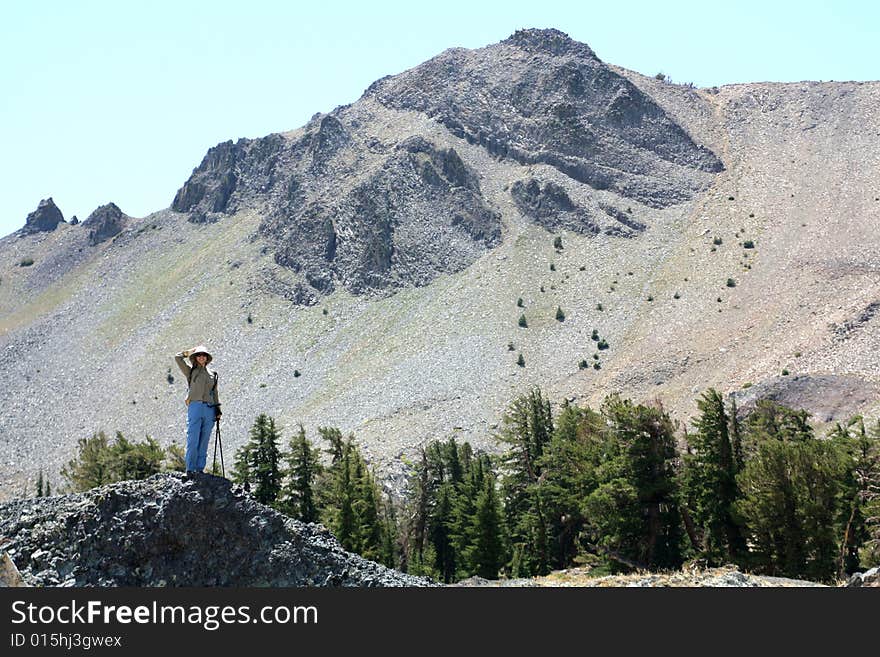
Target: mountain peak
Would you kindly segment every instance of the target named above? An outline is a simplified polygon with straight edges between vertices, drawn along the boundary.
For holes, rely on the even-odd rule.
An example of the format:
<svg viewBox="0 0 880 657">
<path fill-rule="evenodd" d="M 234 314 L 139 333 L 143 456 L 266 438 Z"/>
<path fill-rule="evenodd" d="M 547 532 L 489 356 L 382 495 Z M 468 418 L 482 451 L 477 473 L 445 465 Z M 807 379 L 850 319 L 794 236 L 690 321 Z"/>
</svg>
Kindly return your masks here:
<svg viewBox="0 0 880 657">
<path fill-rule="evenodd" d="M 60 223 L 64 223 L 63 215 L 60 210 L 55 204 L 52 198 L 41 200 L 36 210 L 28 214 L 24 228 L 22 229 L 24 233 L 29 234 L 53 231 Z"/>
<path fill-rule="evenodd" d="M 89 239 L 90 243 L 94 246 L 115 236 L 123 230 L 127 217 L 115 203 L 111 202 L 95 209 L 83 223 L 83 226 L 90 228 Z"/>
<path fill-rule="evenodd" d="M 567 229 L 591 235 L 631 236 L 647 227 L 623 210 L 633 203 L 659 209 L 686 202 L 705 190 L 724 166 L 714 153 L 698 143 L 647 94 L 599 60 L 590 48 L 556 29 L 520 29 L 503 42 L 478 49 L 451 48 L 416 67 L 373 83 L 357 102 L 311 120 L 300 133 L 223 143 L 211 149 L 175 197 L 171 209 L 189 214 L 189 222 L 212 222 L 243 209 L 255 209 L 263 218 L 259 232 L 274 252 L 275 262 L 296 275 L 282 296 L 296 304 L 312 305 L 341 285 L 353 294 L 382 293 L 405 287 L 426 285 L 440 274 L 460 272 L 503 241 L 499 199 L 481 183 L 480 152 L 504 163 L 515 182 L 502 189 L 522 215 L 550 230 Z M 430 131 L 421 132 L 424 119 L 432 120 Z"/>
<path fill-rule="evenodd" d="M 530 52 L 541 52 L 555 56 L 568 55 L 574 55 L 594 59 L 598 59 L 593 51 L 587 44 L 576 41 L 563 32 L 554 28 L 544 29 L 529 28 L 518 30 L 512 35 L 500 43 L 515 46 Z"/>
</svg>

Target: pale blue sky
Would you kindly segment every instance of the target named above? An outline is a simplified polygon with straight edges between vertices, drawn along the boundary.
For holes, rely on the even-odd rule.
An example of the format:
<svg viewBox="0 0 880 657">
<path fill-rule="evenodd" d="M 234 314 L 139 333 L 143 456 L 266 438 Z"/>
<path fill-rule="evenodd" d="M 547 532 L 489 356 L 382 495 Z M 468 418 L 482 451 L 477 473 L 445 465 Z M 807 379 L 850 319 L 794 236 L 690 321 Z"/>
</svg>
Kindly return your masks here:
<svg viewBox="0 0 880 657">
<path fill-rule="evenodd" d="M 709 86 L 735 82 L 880 79 L 880 6 L 873 2 L 840 1 L 762 2 L 561 2 L 550 0 L 491 2 L 448 0 L 429 2 L 234 2 L 33 1 L 0 4 L 0 213 L 0 237 L 20 227 L 41 199 L 52 196 L 68 220 L 75 214 L 82 220 L 97 206 L 114 200 L 129 215 L 141 216 L 166 207 L 209 147 L 228 139 L 257 137 L 302 126 L 313 114 L 355 101 L 373 80 L 408 69 L 450 47 L 478 48 L 501 40 L 523 27 L 554 27 L 591 46 L 600 59 L 650 75 L 663 71 L 675 81 Z"/>
</svg>

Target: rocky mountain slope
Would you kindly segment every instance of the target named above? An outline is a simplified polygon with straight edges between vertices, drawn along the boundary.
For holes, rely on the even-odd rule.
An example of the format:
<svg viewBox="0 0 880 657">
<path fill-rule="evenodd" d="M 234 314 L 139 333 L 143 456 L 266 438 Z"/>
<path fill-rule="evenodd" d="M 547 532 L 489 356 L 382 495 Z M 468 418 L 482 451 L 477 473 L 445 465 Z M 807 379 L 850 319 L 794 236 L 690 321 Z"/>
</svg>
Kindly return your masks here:
<svg viewBox="0 0 880 657">
<path fill-rule="evenodd" d="M 28 586 L 424 586 L 432 584 L 426 579 L 406 575 L 346 552 L 323 526 L 301 523 L 260 504 L 226 479 L 205 474 L 189 480 L 180 474 L 161 474 L 142 481 L 131 481 L 99 487 L 85 493 L 28 500 L 15 500 L 0 505 L 0 535 L 9 541 L 5 547 Z"/>
<path fill-rule="evenodd" d="M 214 146 L 177 193 L 170 208 L 139 219 L 106 205 L 81 224 L 67 223 L 46 204 L 22 231 L 0 239 L 0 497 L 20 495 L 41 468 L 54 480 L 80 438 L 99 430 L 183 442 L 185 389 L 171 355 L 203 341 L 214 351 L 224 403 L 226 449 L 242 444 L 257 412 L 272 413 L 289 433 L 301 421 L 312 437 L 320 424 L 353 431 L 368 457 L 397 487 L 417 446 L 451 434 L 487 449 L 497 449 L 492 433 L 511 398 L 538 383 L 554 401 L 596 403 L 613 390 L 642 401 L 658 397 L 680 422 L 688 421 L 699 393 L 710 386 L 747 396 L 763 392 L 813 410 L 819 423 L 878 413 L 880 240 L 876 227 L 880 212 L 880 82 L 756 83 L 697 90 L 604 64 L 588 47 L 554 30 L 525 30 L 485 49 L 450 49 L 413 70 L 375 82 L 357 102 L 317 116 L 299 130 Z M 594 329 L 610 348 L 598 350 Z"/>
</svg>

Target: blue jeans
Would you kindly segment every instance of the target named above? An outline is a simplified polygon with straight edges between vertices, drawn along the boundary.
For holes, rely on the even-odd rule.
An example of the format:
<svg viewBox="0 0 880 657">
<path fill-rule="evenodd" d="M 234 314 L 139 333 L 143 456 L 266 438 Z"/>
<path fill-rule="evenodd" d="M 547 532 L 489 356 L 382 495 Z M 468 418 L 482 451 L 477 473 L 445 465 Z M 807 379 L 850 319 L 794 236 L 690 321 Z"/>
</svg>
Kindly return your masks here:
<svg viewBox="0 0 880 657">
<path fill-rule="evenodd" d="M 201 471 L 205 468 L 209 441 L 215 418 L 215 410 L 213 406 L 201 401 L 191 401 L 188 406 L 187 415 L 188 422 L 187 431 L 187 443 L 185 457 L 186 471 Z"/>
</svg>

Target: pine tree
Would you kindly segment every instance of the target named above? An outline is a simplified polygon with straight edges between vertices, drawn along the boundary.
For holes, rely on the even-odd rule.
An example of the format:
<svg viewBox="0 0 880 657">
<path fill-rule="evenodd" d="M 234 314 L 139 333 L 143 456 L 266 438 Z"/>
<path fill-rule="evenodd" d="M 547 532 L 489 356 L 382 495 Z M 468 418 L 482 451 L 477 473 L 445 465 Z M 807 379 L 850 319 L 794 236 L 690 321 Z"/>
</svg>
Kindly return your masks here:
<svg viewBox="0 0 880 657">
<path fill-rule="evenodd" d="M 280 454 L 278 443 L 281 437 L 273 418 L 269 417 L 265 426 L 258 428 L 256 432 L 258 440 L 254 456 L 255 484 L 255 497 L 258 501 L 271 505 L 276 503 L 281 487 Z"/>
<path fill-rule="evenodd" d="M 504 560 L 504 552 L 502 526 L 502 511 L 496 491 L 496 483 L 493 476 L 484 476 L 482 488 L 476 500 L 471 533 L 473 537 L 473 543 L 467 548 L 467 557 L 471 572 L 488 579 L 496 579 Z"/>
<path fill-rule="evenodd" d="M 144 442 L 132 442 L 125 438 L 121 432 L 117 432 L 115 441 L 109 448 L 108 463 L 109 474 L 112 481 L 136 480 L 146 478 L 161 471 L 165 453 L 156 440 L 148 435 Z"/>
<path fill-rule="evenodd" d="M 598 486 L 584 501 L 584 514 L 587 519 L 585 533 L 590 549 L 604 556 L 608 564 L 616 570 L 622 565 L 630 567 L 648 569 L 650 565 L 643 555 L 644 551 L 642 547 L 645 533 L 643 511 L 637 490 L 622 472 L 617 472 L 618 476 L 604 476 Z"/>
<path fill-rule="evenodd" d="M 483 453 L 475 453 L 468 443 L 458 444 L 452 439 L 445 442 L 433 441 L 422 450 L 420 461 L 411 478 L 406 506 L 409 516 L 404 537 L 406 548 L 403 557 L 411 572 L 429 575 L 448 583 L 475 574 L 495 578 L 506 563 L 510 563 L 514 576 L 540 572 L 540 564 L 548 559 L 546 523 L 530 504 L 524 505 L 520 513 L 507 514 L 498 491 L 498 480 L 491 458 Z M 530 443 L 533 456 L 537 451 L 533 445 L 546 443 L 552 426 L 549 404 L 536 389 L 511 406 L 512 416 L 515 407 L 519 408 L 521 443 Z M 508 516 L 514 520 L 521 540 L 511 546 L 505 520 Z M 529 492 L 540 509 L 540 486 L 535 484 Z M 508 495 L 516 486 L 507 476 L 502 486 Z M 544 561 L 534 555 L 542 553 L 536 546 L 543 547 Z M 514 431 L 515 420 L 511 416 L 509 430 Z"/>
<path fill-rule="evenodd" d="M 341 432 L 338 428 L 332 427 L 319 427 L 318 430 L 320 437 L 330 443 L 330 447 L 326 451 L 331 457 L 331 463 L 335 464 L 342 458 L 345 448 L 345 442 Z"/>
<path fill-rule="evenodd" d="M 375 561 L 381 559 L 382 541 L 382 522 L 380 516 L 380 494 L 374 479 L 365 462 L 358 452 L 354 461 L 354 473 L 353 477 L 356 487 L 355 513 L 356 523 L 356 551 L 364 557 Z"/>
<path fill-rule="evenodd" d="M 109 469 L 108 455 L 109 449 L 107 436 L 102 431 L 87 438 L 81 438 L 78 442 L 78 454 L 62 468 L 61 474 L 68 482 L 74 492 L 81 492 L 113 481 Z"/>
<path fill-rule="evenodd" d="M 318 509 L 316 501 L 314 488 L 316 478 L 321 471 L 319 457 L 319 451 L 312 446 L 311 442 L 307 439 L 304 427 L 300 423 L 299 430 L 291 439 L 289 445 L 290 451 L 283 456 L 286 466 L 285 473 L 286 477 L 282 489 L 283 509 L 291 516 L 304 522 L 318 522 Z"/>
<path fill-rule="evenodd" d="M 247 491 L 251 490 L 254 479 L 254 475 L 252 467 L 253 455 L 253 445 L 249 442 L 238 449 L 235 453 L 232 471 L 232 481 L 243 485 Z"/>
<path fill-rule="evenodd" d="M 464 468 L 462 462 L 462 454 L 459 446 L 454 438 L 450 438 L 446 443 L 440 446 L 441 451 L 446 473 L 446 479 L 454 485 L 460 484 L 464 478 Z"/>
<path fill-rule="evenodd" d="M 43 474 L 42 469 L 40 469 L 38 478 L 37 483 L 37 488 L 36 497 L 44 497 L 43 482 Z"/>
<path fill-rule="evenodd" d="M 434 566 L 443 582 L 448 583 L 455 581 L 457 566 L 457 561 L 451 535 L 450 526 L 452 522 L 452 504 L 453 488 L 451 482 L 445 482 L 438 488 L 436 503 L 431 517 L 429 535 L 435 557 Z"/>
<path fill-rule="evenodd" d="M 477 498 L 483 484 L 483 478 L 492 470 L 489 456 L 475 453 L 468 443 L 459 444 L 451 437 L 447 442 L 433 441 L 422 450 L 420 464 L 411 478 L 407 506 L 410 516 L 405 533 L 408 546 L 403 559 L 415 569 L 410 571 L 428 575 L 449 582 L 474 574 L 473 567 L 468 557 L 475 541 L 474 522 Z"/>
<path fill-rule="evenodd" d="M 510 533 L 511 547 L 517 554 L 515 576 L 546 574 L 549 570 L 548 529 L 540 491 L 537 486 L 541 472 L 540 459 L 553 431 L 552 415 L 549 401 L 545 400 L 539 388 L 533 388 L 525 395 L 519 397 L 513 401 L 503 419 L 503 428 L 499 438 L 510 446 L 503 458 L 503 494 L 506 523 Z"/>
<path fill-rule="evenodd" d="M 423 573 L 419 569 L 425 562 L 425 549 L 428 537 L 428 527 L 433 499 L 432 480 L 426 451 L 423 447 L 419 453 L 419 464 L 415 473 L 410 479 L 410 489 L 407 497 L 410 501 L 410 520 L 406 529 L 408 539 L 405 553 L 407 561 L 413 564 L 415 569 L 409 572 Z"/>
<path fill-rule="evenodd" d="M 738 418 L 738 410 L 735 396 L 731 396 L 731 405 L 729 419 L 729 434 L 735 472 L 738 474 L 742 469 L 744 464 L 744 459 L 742 447 L 742 433 L 741 424 Z"/>
<path fill-rule="evenodd" d="M 871 534 L 870 526 L 872 494 L 880 490 L 880 435 L 867 431 L 862 416 L 856 416 L 845 425 L 838 424 L 829 437 L 838 450 L 840 469 L 838 477 L 840 490 L 839 494 L 838 533 L 840 546 L 838 559 L 837 576 L 841 578 L 860 569 L 862 565 L 863 551 L 866 562 L 865 567 L 875 565 L 870 553 Z"/>
<path fill-rule="evenodd" d="M 165 453 L 155 440 L 147 435 L 145 442 L 130 442 L 120 431 L 111 445 L 102 431 L 87 439 L 80 439 L 79 444 L 78 455 L 62 468 L 61 474 L 68 482 L 74 492 L 81 492 L 97 486 L 124 480 L 145 478 L 160 472 Z M 48 482 L 43 494 L 48 496 Z"/>
<path fill-rule="evenodd" d="M 280 455 L 278 444 L 280 435 L 273 418 L 260 413 L 249 433 L 249 441 L 236 452 L 233 474 L 234 481 L 252 486 L 255 499 L 259 502 L 268 505 L 277 504 L 281 486 Z"/>
<path fill-rule="evenodd" d="M 865 521 L 867 538 L 861 559 L 864 565 L 869 567 L 880 565 L 880 474 L 874 466 L 880 458 L 880 419 L 872 427 L 870 431 L 871 448 L 868 452 L 869 459 L 865 459 L 872 464 L 864 468 L 864 474 L 861 479 L 861 485 L 864 489 L 865 511 Z"/>
<path fill-rule="evenodd" d="M 436 502 L 436 492 L 440 479 L 437 468 L 440 458 L 438 450 L 439 444 L 435 441 L 420 449 L 418 463 L 409 479 L 409 484 L 406 499 L 407 519 L 403 530 L 404 542 L 403 560 L 407 567 L 407 572 L 439 578 L 439 573 L 435 568 L 436 560 L 432 545 L 433 535 L 432 521 Z"/>
<path fill-rule="evenodd" d="M 808 421 L 809 415 L 806 411 L 797 411 L 768 400 L 759 400 L 755 408 L 746 419 L 746 432 L 752 437 L 772 438 L 789 441 L 806 441 L 814 438 L 814 432 Z"/>
<path fill-rule="evenodd" d="M 462 578 L 475 574 L 474 565 L 469 557 L 475 541 L 474 528 L 474 520 L 476 513 L 476 503 L 485 475 L 482 457 L 474 460 L 465 451 L 465 446 L 470 451 L 470 447 L 466 442 L 459 451 L 458 459 L 461 464 L 462 474 L 458 481 L 452 482 L 452 507 L 448 527 L 458 569 L 457 578 Z"/>
<path fill-rule="evenodd" d="M 737 480 L 744 496 L 735 504 L 735 512 L 743 518 L 748 541 L 752 548 L 751 559 L 755 570 L 773 575 L 818 580 L 830 580 L 836 575 L 839 547 L 834 533 L 838 516 L 839 466 L 838 448 L 830 441 L 815 440 L 805 412 L 792 410 L 771 402 L 759 402 L 757 409 L 748 419 L 746 441 L 748 457 Z"/>
<path fill-rule="evenodd" d="M 372 560 L 384 559 L 388 538 L 383 534 L 388 530 L 396 536 L 396 528 L 388 528 L 384 512 L 381 508 L 381 494 L 373 476 L 355 444 L 353 435 L 343 441 L 339 429 L 319 428 L 321 435 L 331 443 L 330 452 L 334 460 L 321 477 L 319 506 L 321 519 L 331 530 L 344 548 Z"/>
<path fill-rule="evenodd" d="M 553 570 L 572 566 L 579 550 L 579 538 L 585 527 L 584 502 L 598 485 L 597 470 L 606 451 L 604 444 L 605 423 L 601 415 L 592 410 L 566 404 L 560 412 L 553 435 L 541 458 L 541 473 L 540 484 L 547 511 L 551 549 L 551 561 Z"/>
<path fill-rule="evenodd" d="M 380 562 L 391 568 L 400 568 L 398 561 L 398 555 L 399 549 L 397 543 L 397 538 L 400 531 L 396 513 L 395 507 L 391 499 L 387 498 L 383 505 L 382 530 L 382 542 Z"/>
<path fill-rule="evenodd" d="M 356 484 L 352 479 L 353 465 L 352 461 L 353 455 L 348 443 L 331 442 L 331 449 L 334 453 L 334 460 L 327 471 L 326 478 L 327 482 L 324 486 L 325 495 L 321 505 L 321 513 L 322 521 L 328 526 L 344 548 L 355 551 L 356 545 L 356 523 L 355 514 Z M 330 433 L 331 441 L 337 437 L 337 433 Z M 337 457 L 335 454 L 336 447 L 340 447 Z"/>
<path fill-rule="evenodd" d="M 717 565 L 727 561 L 734 561 L 747 549 L 740 529 L 732 515 L 733 505 L 739 495 L 736 481 L 737 467 L 729 435 L 730 419 L 727 415 L 722 396 L 715 389 L 709 389 L 697 403 L 700 415 L 694 422 L 697 432 L 689 436 L 690 453 L 684 457 L 684 470 L 682 480 L 683 494 L 695 523 L 702 534 L 702 545 L 694 546 L 711 564 Z"/>
<path fill-rule="evenodd" d="M 662 408 L 637 405 L 612 394 L 603 403 L 601 413 L 606 424 L 607 441 L 604 447 L 608 451 L 599 470 L 598 486 L 585 502 L 585 512 L 588 519 L 587 529 L 594 545 L 618 563 L 651 568 L 678 568 L 682 562 L 682 545 L 681 519 L 678 503 L 679 493 L 675 470 L 677 458 L 673 423 Z"/>
</svg>

